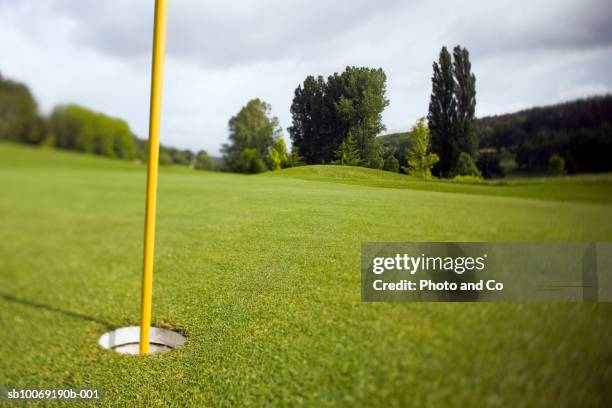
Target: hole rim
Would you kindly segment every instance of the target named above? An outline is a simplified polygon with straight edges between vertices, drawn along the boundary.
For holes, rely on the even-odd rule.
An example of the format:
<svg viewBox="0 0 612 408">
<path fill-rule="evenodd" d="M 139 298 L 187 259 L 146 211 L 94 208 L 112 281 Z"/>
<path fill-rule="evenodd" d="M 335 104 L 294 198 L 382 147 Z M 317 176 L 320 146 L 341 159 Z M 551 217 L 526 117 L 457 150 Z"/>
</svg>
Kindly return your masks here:
<svg viewBox="0 0 612 408">
<path fill-rule="evenodd" d="M 120 327 L 104 333 L 99 337 L 97 342 L 99 346 L 106 350 L 112 351 L 118 354 L 139 355 L 137 344 L 138 345 L 140 341 L 140 326 L 133 325 L 131 326 Z M 165 353 L 183 347 L 187 340 L 186 336 L 178 331 L 162 327 L 150 326 L 149 344 L 152 346 L 149 355 Z"/>
</svg>

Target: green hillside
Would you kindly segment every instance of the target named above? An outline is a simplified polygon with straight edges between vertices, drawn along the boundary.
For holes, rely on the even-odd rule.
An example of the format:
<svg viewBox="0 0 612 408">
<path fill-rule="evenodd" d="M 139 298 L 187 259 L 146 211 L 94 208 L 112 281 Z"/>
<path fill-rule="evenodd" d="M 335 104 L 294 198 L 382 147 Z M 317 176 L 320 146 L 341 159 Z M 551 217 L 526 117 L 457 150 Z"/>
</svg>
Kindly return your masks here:
<svg viewBox="0 0 612 408">
<path fill-rule="evenodd" d="M 267 176 L 293 178 L 314 181 L 388 188 L 432 191 L 454 193 L 494 196 L 517 197 L 561 201 L 596 202 L 612 204 L 612 174 L 584 175 L 577 176 L 498 180 L 494 181 L 459 182 L 443 179 L 425 180 L 401 174 L 368 168 L 325 165 L 316 165 L 285 169 L 277 172 L 267 173 Z"/>
<path fill-rule="evenodd" d="M 612 306 L 604 304 L 362 303 L 360 299 L 360 243 L 369 241 L 612 241 L 612 208 L 609 176 L 542 180 L 493 185 L 469 185 L 437 181 L 425 181 L 368 169 L 312 166 L 253 176 L 191 171 L 186 168 L 162 167 L 159 183 L 153 319 L 156 325 L 173 327 L 188 336 L 184 348 L 151 357 L 122 356 L 100 348 L 95 341 L 108 329 L 138 322 L 144 209 L 145 167 L 140 164 L 0 143 L 0 326 L 0 366 L 0 383 L 28 387 L 100 387 L 106 406 L 269 406 L 412 406 L 603 406 L 612 377 Z"/>
</svg>

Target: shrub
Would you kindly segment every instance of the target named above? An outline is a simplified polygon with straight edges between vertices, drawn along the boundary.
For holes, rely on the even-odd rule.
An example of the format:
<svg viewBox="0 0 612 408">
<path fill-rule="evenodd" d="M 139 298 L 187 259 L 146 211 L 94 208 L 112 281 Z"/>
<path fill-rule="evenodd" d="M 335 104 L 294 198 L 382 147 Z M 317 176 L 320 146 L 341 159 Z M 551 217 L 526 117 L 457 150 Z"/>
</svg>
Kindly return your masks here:
<svg viewBox="0 0 612 408">
<path fill-rule="evenodd" d="M 455 168 L 453 172 L 453 176 L 472 176 L 476 177 L 481 178 L 482 176 L 471 156 L 467 153 L 461 152 L 457 161 Z"/>
<path fill-rule="evenodd" d="M 271 150 L 267 153 L 266 160 L 269 169 L 273 171 L 278 170 L 284 168 L 290 167 L 291 164 L 289 156 L 287 154 L 285 142 L 282 138 L 278 138 L 274 143 Z"/>
<path fill-rule="evenodd" d="M 384 170 L 397 173 L 398 171 L 399 173 L 399 167 L 400 165 L 398 159 L 393 156 L 395 155 L 391 155 L 385 160 L 383 170 Z"/>
<path fill-rule="evenodd" d="M 252 174 L 259 173 L 267 171 L 267 168 L 259 153 L 257 149 L 253 148 L 246 148 L 242 153 L 238 162 L 239 168 L 238 167 L 239 172 Z"/>
<path fill-rule="evenodd" d="M 557 154 L 553 154 L 549 159 L 548 174 L 555 176 L 563 175 L 566 173 L 565 168 L 565 160 L 561 156 Z"/>
<path fill-rule="evenodd" d="M 356 146 L 356 142 L 351 133 L 342 143 L 335 153 L 336 160 L 332 164 L 342 165 L 349 166 L 358 166 L 363 163 L 359 157 L 359 153 Z"/>
<path fill-rule="evenodd" d="M 470 175 L 458 175 L 453 178 L 452 181 L 462 183 L 482 183 L 484 182 L 481 177 L 474 176 Z"/>
</svg>

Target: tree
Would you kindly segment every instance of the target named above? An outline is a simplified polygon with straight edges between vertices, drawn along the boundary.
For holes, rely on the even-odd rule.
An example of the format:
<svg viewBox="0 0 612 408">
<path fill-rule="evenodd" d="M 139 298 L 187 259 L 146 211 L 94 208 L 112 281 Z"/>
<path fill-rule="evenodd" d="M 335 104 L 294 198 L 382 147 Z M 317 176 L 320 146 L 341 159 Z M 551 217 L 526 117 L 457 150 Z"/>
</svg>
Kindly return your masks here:
<svg viewBox="0 0 612 408">
<path fill-rule="evenodd" d="M 182 150 L 171 148 L 169 150 L 172 158 L 173 164 L 181 165 L 186 166 L 190 166 L 194 162 L 196 155 L 189 150 Z"/>
<path fill-rule="evenodd" d="M 476 80 L 474 75 L 471 71 L 471 64 L 469 58 L 469 53 L 467 49 L 456 46 L 453 51 L 454 62 L 453 63 L 453 69 L 455 80 L 455 85 L 454 89 L 455 93 L 456 108 L 454 122 L 456 142 L 459 150 L 468 154 L 474 159 L 478 151 L 478 139 L 474 129 L 476 97 L 475 82 Z"/>
<path fill-rule="evenodd" d="M 342 133 L 348 136 L 349 132 L 355 138 L 356 146 L 362 165 L 373 168 L 383 168 L 382 150 L 375 137 L 386 128 L 382 123 L 382 113 L 389 102 L 386 96 L 386 75 L 382 69 L 348 67 L 340 76 L 334 75 L 328 81 L 332 87 L 340 87 L 342 91 L 335 105 L 337 118 L 343 126 Z"/>
<path fill-rule="evenodd" d="M 77 105 L 62 105 L 55 108 L 49 120 L 49 126 L 55 147 L 106 156 L 131 160 L 136 157 L 137 149 L 135 139 L 127 123 L 123 120 L 111 117 L 98 113 Z"/>
<path fill-rule="evenodd" d="M 298 149 L 296 145 L 292 145 L 290 157 L 290 166 L 288 167 L 296 167 L 303 166 L 304 162 L 303 158 L 300 154 Z"/>
<path fill-rule="evenodd" d="M 230 171 L 249 172 L 258 167 L 258 159 L 263 162 L 262 158 L 267 156 L 274 143 L 281 135 L 281 130 L 278 124 L 278 119 L 271 116 L 271 109 L 270 105 L 259 99 L 253 99 L 246 104 L 237 114 L 230 119 L 229 124 L 229 144 L 223 144 L 222 151 L 223 158 L 227 166 Z M 241 163 L 244 158 L 249 159 L 249 163 Z M 251 149 L 248 154 L 244 155 L 245 149 Z"/>
<path fill-rule="evenodd" d="M 348 67 L 341 74 L 335 73 L 329 76 L 326 81 L 320 76 L 316 78 L 309 76 L 295 91 L 291 108 L 292 118 L 292 125 L 289 129 L 291 140 L 308 164 L 328 163 L 334 160 L 337 150 L 350 133 L 354 139 L 359 158 L 363 165 L 375 168 L 381 168 L 383 164 L 381 149 L 375 136 L 386 128 L 382 123 L 382 112 L 389 102 L 386 96 L 386 75 L 382 69 Z"/>
<path fill-rule="evenodd" d="M 399 170 L 400 165 L 398 160 L 395 156 L 391 154 L 387 158 L 384 163 L 384 165 L 383 170 L 397 173 Z"/>
<path fill-rule="evenodd" d="M 136 148 L 133 135 L 126 121 L 116 118 L 112 118 L 101 114 L 102 126 L 98 131 L 98 138 L 104 139 L 105 137 L 100 134 L 105 133 L 111 144 L 110 150 L 113 152 L 107 156 L 129 160 L 133 160 L 136 156 Z"/>
<path fill-rule="evenodd" d="M 0 139 L 12 140 L 24 143 L 38 144 L 45 138 L 44 121 L 38 115 L 37 103 L 26 85 L 6 79 L 0 75 Z"/>
<path fill-rule="evenodd" d="M 198 170 L 215 170 L 215 165 L 213 160 L 210 156 L 205 150 L 201 150 L 196 154 L 194 161 L 194 168 Z"/>
<path fill-rule="evenodd" d="M 292 126 L 288 128 L 293 145 L 308 164 L 330 162 L 333 158 L 334 149 L 342 142 L 341 135 L 335 132 L 331 121 L 333 117 L 334 103 L 333 96 L 327 92 L 327 84 L 322 76 L 314 77 L 309 75 L 302 84 L 296 88 L 291 106 Z"/>
<path fill-rule="evenodd" d="M 158 159 L 159 165 L 166 166 L 168 166 L 173 164 L 173 160 L 168 148 L 167 148 L 160 146 L 159 151 L 159 157 Z"/>
<path fill-rule="evenodd" d="M 476 164 L 481 173 L 483 177 L 488 179 L 490 178 L 505 177 L 505 172 L 500 163 L 501 159 L 500 154 L 492 149 L 487 150 L 480 151 Z"/>
<path fill-rule="evenodd" d="M 189 165 L 195 162 L 195 156 L 190 150 L 180 150 L 160 144 L 159 149 L 159 165 L 170 165 L 174 164 L 183 165 Z M 132 139 L 136 149 L 136 157 L 139 161 L 146 162 L 148 161 L 148 140 L 140 139 L 132 134 Z"/>
<path fill-rule="evenodd" d="M 286 150 L 286 146 L 283 138 L 278 138 L 274 143 L 272 148 L 266 157 L 266 161 L 269 169 L 273 171 L 278 170 L 284 168 L 290 167 L 290 159 L 288 155 Z"/>
<path fill-rule="evenodd" d="M 405 150 L 405 154 L 408 165 L 404 170 L 409 175 L 425 178 L 431 178 L 431 168 L 438 162 L 439 158 L 436 153 L 430 153 L 430 141 L 429 130 L 425 124 L 425 119 L 421 117 L 412 128 L 409 135 L 411 143 L 411 147 Z"/>
<path fill-rule="evenodd" d="M 432 151 L 439 155 L 440 160 L 434 169 L 434 173 L 441 176 L 448 176 L 454 173 L 460 153 L 464 152 L 475 158 L 478 150 L 478 139 L 474 128 L 476 95 L 475 86 L 475 77 L 471 71 L 471 65 L 467 49 L 456 46 L 453 51 L 453 59 L 445 46 L 441 50 L 438 62 L 433 62 L 432 90 L 429 107 L 428 124 L 431 134 Z"/>
<path fill-rule="evenodd" d="M 454 132 L 454 120 L 456 113 L 456 102 L 454 96 L 454 89 L 455 85 L 453 74 L 451 56 L 446 47 L 442 47 L 438 62 L 433 62 L 432 91 L 430 98 L 428 118 L 428 127 L 431 133 L 431 150 L 438 155 L 440 159 L 434 169 L 434 173 L 441 176 L 445 176 L 450 173 L 459 154 L 458 147 L 455 141 Z"/>
<path fill-rule="evenodd" d="M 481 178 L 482 176 L 475 163 L 471 155 L 465 152 L 460 153 L 454 172 L 450 175 L 453 177 L 462 176 L 469 176 L 474 177 Z"/>
<path fill-rule="evenodd" d="M 257 149 L 253 148 L 247 148 L 242 151 L 240 158 L 238 162 L 238 167 L 236 170 L 243 173 L 249 173 L 251 174 L 265 172 L 267 168 L 264 162 L 261 157 L 260 153 Z"/>
<path fill-rule="evenodd" d="M 358 166 L 362 163 L 356 146 L 356 142 L 351 133 L 342 143 L 335 153 L 336 160 L 332 164 L 350 166 Z"/>
<path fill-rule="evenodd" d="M 377 140 L 380 144 L 384 152 L 385 157 L 392 155 L 398 160 L 400 172 L 404 172 L 404 168 L 408 166 L 405 156 L 405 150 L 411 147 L 410 136 L 410 131 L 397 133 L 377 137 Z"/>
</svg>

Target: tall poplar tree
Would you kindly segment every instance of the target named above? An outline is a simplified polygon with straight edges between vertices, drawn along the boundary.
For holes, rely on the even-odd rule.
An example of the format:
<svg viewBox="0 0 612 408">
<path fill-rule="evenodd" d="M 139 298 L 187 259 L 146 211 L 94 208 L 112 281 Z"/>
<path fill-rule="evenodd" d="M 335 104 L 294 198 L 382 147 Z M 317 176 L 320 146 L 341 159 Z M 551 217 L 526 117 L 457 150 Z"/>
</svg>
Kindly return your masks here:
<svg viewBox="0 0 612 408">
<path fill-rule="evenodd" d="M 440 159 L 433 170 L 434 174 L 440 176 L 447 176 L 453 169 L 453 167 L 459 155 L 459 148 L 456 143 L 454 122 L 456 115 L 456 102 L 454 96 L 455 84 L 453 76 L 453 68 L 450 54 L 445 46 L 440 53 L 438 62 L 433 62 L 432 91 L 429 106 L 429 112 L 427 117 L 431 138 L 430 140 L 432 152 L 437 154 Z"/>
<path fill-rule="evenodd" d="M 475 160 L 478 152 L 478 139 L 474 128 L 475 116 L 476 95 L 475 84 L 475 76 L 471 71 L 471 64 L 469 58 L 469 53 L 467 49 L 456 46 L 453 51 L 454 62 L 453 63 L 453 70 L 456 83 L 455 86 L 455 92 L 456 110 L 455 115 L 456 139 L 459 150 L 468 154 Z"/>
<path fill-rule="evenodd" d="M 478 150 L 478 139 L 474 128 L 476 99 L 475 78 L 471 71 L 471 65 L 467 49 L 458 46 L 454 48 L 452 58 L 446 47 L 442 48 L 438 61 L 433 63 L 432 90 L 429 107 L 428 124 L 431 134 L 431 150 L 438 155 L 440 160 L 432 171 L 435 175 L 447 177 L 455 173 L 455 169 L 460 153 L 465 152 L 475 160 Z"/>
<path fill-rule="evenodd" d="M 308 76 L 303 83 L 296 88 L 291 108 L 292 126 L 288 129 L 294 146 L 307 164 L 326 162 L 333 160 L 335 149 L 341 141 L 340 137 L 329 124 L 329 119 L 332 115 L 334 104 L 329 97 L 325 80 L 322 76 Z"/>
</svg>

